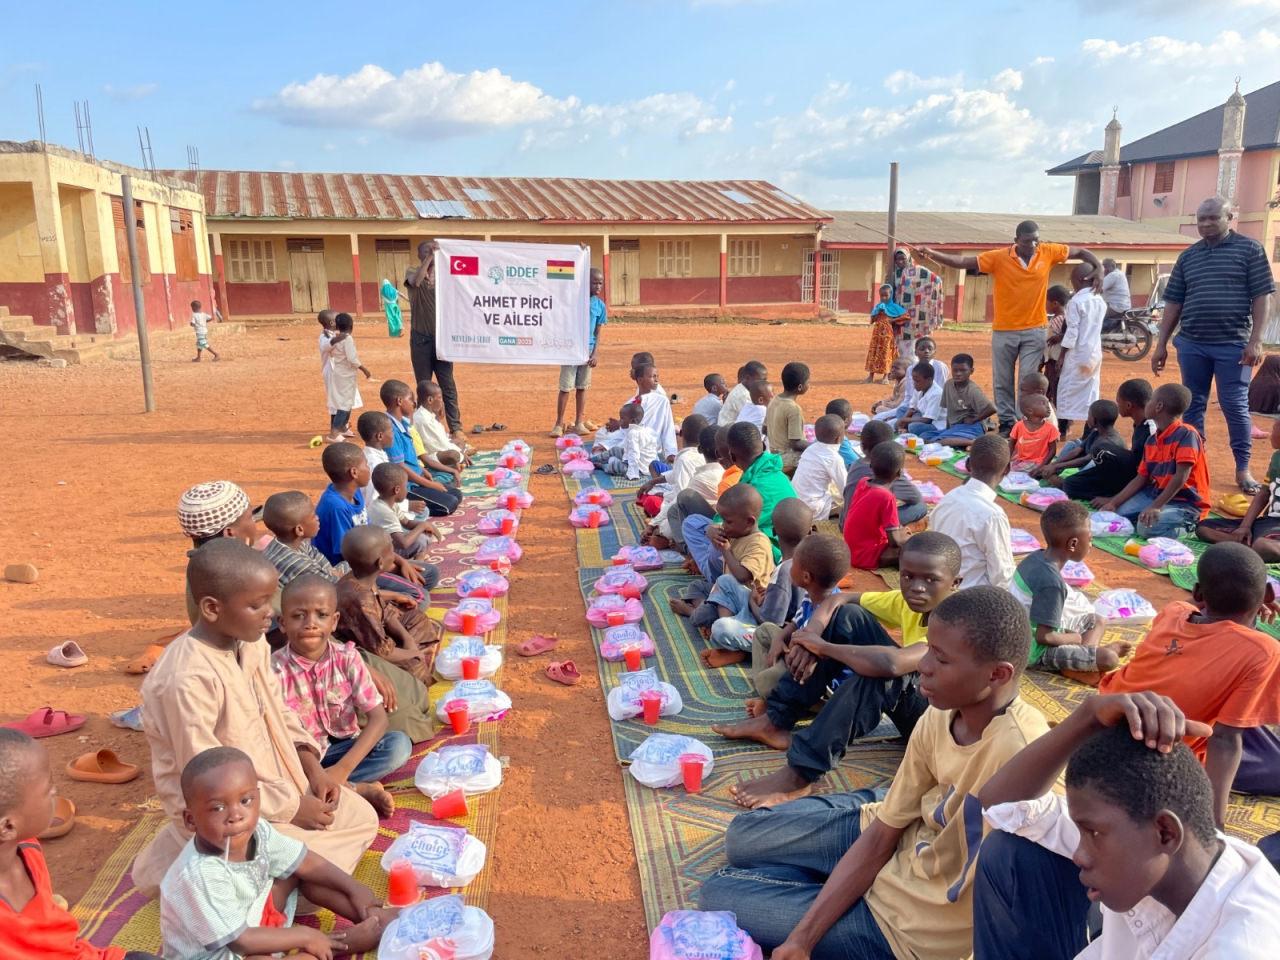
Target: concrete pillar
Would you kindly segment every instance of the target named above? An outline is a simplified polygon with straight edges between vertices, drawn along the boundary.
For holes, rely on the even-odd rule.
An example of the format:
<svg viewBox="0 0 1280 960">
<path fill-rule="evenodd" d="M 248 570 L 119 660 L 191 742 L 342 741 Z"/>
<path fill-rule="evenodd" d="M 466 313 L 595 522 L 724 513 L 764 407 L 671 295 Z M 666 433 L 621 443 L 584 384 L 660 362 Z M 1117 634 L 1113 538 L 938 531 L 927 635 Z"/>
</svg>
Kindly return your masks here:
<svg viewBox="0 0 1280 960">
<path fill-rule="evenodd" d="M 57 188 L 51 177 L 46 158 L 37 168 L 32 184 L 36 223 L 50 323 L 58 327 L 61 334 L 75 332 L 75 313 L 70 291 L 69 267 L 61 218 Z"/>
<path fill-rule="evenodd" d="M 727 233 L 722 232 L 719 237 L 719 305 L 723 310 L 727 305 Z"/>
<path fill-rule="evenodd" d="M 602 270 L 604 287 L 602 291 L 602 299 L 607 304 L 611 303 L 610 285 L 611 281 L 610 254 L 610 234 L 604 233 L 602 240 Z"/>
<path fill-rule="evenodd" d="M 965 284 L 966 274 L 964 270 L 958 270 L 957 273 L 954 293 L 955 303 L 955 315 L 954 319 L 957 324 L 963 322 L 964 304 Z"/>
<path fill-rule="evenodd" d="M 363 299 L 361 285 L 361 274 L 360 269 L 358 235 L 353 233 L 349 235 L 351 249 L 352 267 L 355 295 L 355 312 L 357 317 L 363 314 Z"/>
<path fill-rule="evenodd" d="M 1117 204 L 1118 185 L 1120 166 L 1120 142 L 1122 128 L 1113 109 L 1113 117 L 1105 128 L 1104 155 L 1100 175 L 1098 215 L 1115 215 Z"/>
<path fill-rule="evenodd" d="M 224 258 L 220 233 L 215 231 L 211 234 L 212 238 L 214 274 L 220 311 L 225 321 L 231 317 L 227 295 L 227 287 Z"/>
<path fill-rule="evenodd" d="M 82 192 L 79 198 L 90 285 L 94 332 L 99 334 L 114 335 L 118 328 L 115 308 L 113 275 L 118 275 L 119 269 L 109 197 L 94 190 Z"/>
</svg>

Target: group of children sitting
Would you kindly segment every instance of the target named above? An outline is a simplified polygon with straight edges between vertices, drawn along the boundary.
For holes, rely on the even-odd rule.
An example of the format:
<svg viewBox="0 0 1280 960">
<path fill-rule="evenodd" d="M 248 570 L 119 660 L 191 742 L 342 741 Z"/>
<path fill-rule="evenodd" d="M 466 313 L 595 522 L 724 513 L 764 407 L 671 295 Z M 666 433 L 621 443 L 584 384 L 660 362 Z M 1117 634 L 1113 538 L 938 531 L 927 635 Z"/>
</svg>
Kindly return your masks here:
<svg viewBox="0 0 1280 960">
<path fill-rule="evenodd" d="M 811 388 L 807 366 L 787 363 L 780 392 L 770 400 L 762 363 L 744 364 L 733 392 L 717 374 L 679 429 L 676 454 L 637 465 L 654 518 L 643 539 L 684 551 L 696 580 L 670 605 L 700 629 L 708 668 L 746 661 L 757 696 L 746 703 L 747 720 L 713 726 L 713 732 L 786 752 L 786 764 L 773 774 L 729 787 L 733 800 L 752 811 L 735 819 L 726 836 L 727 866 L 702 885 L 701 907 L 728 910 L 775 957 L 911 956 L 1068 957 L 1085 948 L 1089 898 L 1103 901 L 1104 925 L 1089 956 L 1147 956 L 1166 936 L 1225 937 L 1239 956 L 1263 956 L 1280 925 L 1258 897 L 1280 896 L 1280 880 L 1256 847 L 1222 836 L 1230 790 L 1280 795 L 1280 645 L 1254 627 L 1274 603 L 1261 551 L 1244 545 L 1267 535 L 1276 492 L 1258 496 L 1244 521 L 1207 521 L 1208 480 L 1202 439 L 1180 419 L 1190 398 L 1180 385 L 1125 381 L 1112 399 L 1093 402 L 1082 438 L 1063 447 L 1042 374 L 1022 382 L 1023 419 L 1005 438 L 983 423 L 995 411 L 972 380 L 973 358 L 957 354 L 947 375 L 923 337 L 908 388 L 879 406 L 854 447 L 846 436 L 852 408 L 833 399 L 806 442 L 798 399 Z M 1091 514 L 1083 501 L 1128 516 L 1144 537 L 1201 534 L 1220 541 L 1202 554 L 1193 602 L 1168 605 L 1139 644 L 1109 642 L 1091 601 L 1064 581 L 1063 566 L 1088 556 Z M 854 741 L 874 731 L 886 716 L 908 741 L 906 756 L 888 791 L 809 797 Z M 1009 518 L 995 502 L 997 486 L 1014 466 L 1066 491 L 1071 499 L 1048 506 L 1039 523 L 1044 546 L 1014 565 Z M 968 447 L 968 478 L 928 513 L 917 486 L 905 477 L 895 427 L 930 441 Z M 1060 672 L 1100 687 L 1054 733 L 1017 691 L 1028 666 Z M 872 592 L 840 588 L 851 567 L 898 567 L 899 589 Z M 1046 874 L 1077 894 L 1032 906 L 1019 896 Z M 1070 813 L 1049 789 L 1065 765 Z M 1135 908 L 1154 919 L 1151 935 L 1126 920 Z M 1128 842 L 1104 845 L 1090 834 L 1124 829 Z M 1177 925 L 1194 890 L 1209 903 Z M 1008 839 L 977 855 L 980 839 L 994 829 Z M 1131 446 L 1115 429 L 1121 416 L 1132 422 Z M 1073 853 L 1093 896 L 1076 880 Z M 1229 905 L 1248 889 L 1251 908 Z M 835 515 L 843 538 L 821 525 Z M 1127 768 L 1150 771 L 1136 783 Z"/>
<path fill-rule="evenodd" d="M 441 536 L 427 515 L 446 516 L 462 501 L 458 481 L 471 452 L 452 444 L 440 420 L 440 392 L 433 382 L 420 383 L 416 398 L 406 383 L 389 379 L 379 390 L 385 412 L 365 412 L 357 421 L 364 448 L 336 437 L 320 458 L 329 482 L 316 503 L 302 491 L 275 492 L 261 507 L 261 521 L 273 536 L 260 539 L 251 501 L 237 485 L 224 481 L 199 484 L 183 494 L 178 521 L 192 542 L 186 576 L 190 628 L 169 642 L 143 682 L 141 714 L 160 802 L 169 821 L 132 864 L 132 881 L 142 893 L 159 898 L 164 957 L 193 960 L 294 955 L 320 959 L 372 950 L 394 914 L 350 874 L 396 803 L 379 781 L 407 765 L 415 744 L 430 739 L 439 729 L 426 695 L 443 629 L 427 615 L 428 593 L 439 573 L 426 559 L 428 538 Z M 42 747 L 17 730 L 0 728 L 0 955 L 17 960 L 123 960 L 124 949 L 92 947 L 77 937 L 77 923 L 55 899 L 36 836 L 49 825 L 53 796 L 48 757 Z M 351 922 L 332 932 L 292 924 L 298 896 Z"/>
</svg>

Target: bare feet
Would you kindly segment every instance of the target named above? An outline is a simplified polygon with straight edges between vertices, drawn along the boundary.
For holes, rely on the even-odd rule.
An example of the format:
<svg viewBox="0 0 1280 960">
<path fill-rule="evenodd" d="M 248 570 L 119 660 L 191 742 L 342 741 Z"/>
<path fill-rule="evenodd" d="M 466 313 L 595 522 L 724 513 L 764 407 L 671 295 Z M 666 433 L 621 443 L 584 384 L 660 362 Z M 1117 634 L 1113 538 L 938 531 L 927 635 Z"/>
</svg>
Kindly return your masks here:
<svg viewBox="0 0 1280 960">
<path fill-rule="evenodd" d="M 348 783 L 349 787 L 373 806 L 380 819 L 384 819 L 393 814 L 396 808 L 394 797 L 377 781 L 366 783 Z"/>
<path fill-rule="evenodd" d="M 701 572 L 698 567 L 696 561 L 691 557 L 686 557 L 682 566 L 683 573 L 684 572 L 691 575 L 700 576 Z"/>
<path fill-rule="evenodd" d="M 766 701 L 762 698 L 750 698 L 744 703 L 746 715 L 751 718 L 762 716 L 766 710 Z"/>
<path fill-rule="evenodd" d="M 730 794 L 738 805 L 751 809 L 769 806 L 774 806 L 812 794 L 815 786 L 807 781 L 788 765 L 764 777 L 730 787 Z"/>
<path fill-rule="evenodd" d="M 712 724 L 712 731 L 729 739 L 750 740 L 780 751 L 786 751 L 791 743 L 792 735 L 790 731 L 776 728 L 765 713 L 747 720 L 732 724 Z"/>
<path fill-rule="evenodd" d="M 692 601 L 677 597 L 670 599 L 669 604 L 673 612 L 682 617 L 690 617 L 702 603 L 700 600 Z"/>
<path fill-rule="evenodd" d="M 1102 674 L 1099 670 L 1089 671 L 1079 671 L 1064 669 L 1060 672 L 1064 677 L 1089 686 L 1097 687 L 1100 682 Z"/>
<path fill-rule="evenodd" d="M 383 931 L 398 912 L 393 908 L 374 908 L 364 920 L 345 929 L 335 932 L 334 939 L 335 954 L 347 953 L 359 956 L 378 947 Z"/>
<path fill-rule="evenodd" d="M 700 657 L 704 665 L 709 668 L 719 668 L 745 661 L 748 653 L 741 651 L 713 648 L 702 650 Z"/>
<path fill-rule="evenodd" d="M 1117 669 L 1121 661 L 1133 651 L 1134 643 L 1127 641 L 1116 641 L 1111 643 L 1099 646 L 1096 655 L 1096 662 L 1098 670 L 1104 673 Z"/>
<path fill-rule="evenodd" d="M 649 545 L 659 550 L 666 550 L 673 548 L 673 542 L 668 538 L 659 533 L 655 532 L 650 536 Z"/>
</svg>

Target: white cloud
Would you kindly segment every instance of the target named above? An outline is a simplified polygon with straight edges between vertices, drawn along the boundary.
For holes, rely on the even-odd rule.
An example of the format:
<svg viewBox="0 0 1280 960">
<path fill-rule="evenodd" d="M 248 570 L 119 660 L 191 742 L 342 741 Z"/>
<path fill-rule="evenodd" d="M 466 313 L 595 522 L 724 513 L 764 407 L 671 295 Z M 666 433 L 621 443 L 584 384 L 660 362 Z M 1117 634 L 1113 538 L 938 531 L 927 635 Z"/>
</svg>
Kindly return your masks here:
<svg viewBox="0 0 1280 960">
<path fill-rule="evenodd" d="M 708 102 L 689 92 L 661 93 L 613 104 L 588 104 L 573 96 L 558 98 L 525 81 L 517 80 L 495 69 L 458 74 L 436 61 L 395 74 L 371 63 L 346 76 L 320 74 L 308 81 L 289 83 L 274 96 L 256 101 L 253 107 L 292 125 L 348 129 L 375 128 L 410 138 L 454 136 L 523 127 L 521 149 L 572 142 L 586 142 L 599 135 L 616 138 L 637 132 L 664 130 L 683 140 L 732 130 L 732 116 L 717 113 Z"/>
<path fill-rule="evenodd" d="M 156 93 L 159 88 L 158 84 L 152 82 L 123 86 L 119 86 L 108 83 L 103 85 L 103 91 L 111 98 L 115 100 L 125 102 L 141 100 Z"/>
<path fill-rule="evenodd" d="M 1150 66 L 1184 66 L 1196 68 L 1210 68 L 1224 64 L 1267 63 L 1265 58 L 1280 55 L 1280 35 L 1262 27 L 1246 38 L 1235 30 L 1224 30 L 1209 42 L 1190 41 L 1162 35 L 1157 35 L 1126 43 L 1108 39 L 1090 38 L 1080 46 L 1085 55 L 1101 63 L 1121 61 L 1137 62 Z"/>
<path fill-rule="evenodd" d="M 1037 56 L 1032 62 L 1032 66 L 1041 66 L 1055 63 L 1055 57 L 1051 56 Z"/>
<path fill-rule="evenodd" d="M 963 81 L 963 74 L 959 73 L 949 76 L 936 76 L 922 77 L 911 71 L 899 69 L 888 75 L 883 82 L 885 89 L 895 95 L 910 91 L 946 89 L 960 86 Z"/>
<path fill-rule="evenodd" d="M 992 78 L 991 85 L 994 90 L 1005 92 L 1015 92 L 1021 89 L 1023 84 L 1023 77 L 1021 72 L 1011 68 L 1004 68 Z"/>
</svg>

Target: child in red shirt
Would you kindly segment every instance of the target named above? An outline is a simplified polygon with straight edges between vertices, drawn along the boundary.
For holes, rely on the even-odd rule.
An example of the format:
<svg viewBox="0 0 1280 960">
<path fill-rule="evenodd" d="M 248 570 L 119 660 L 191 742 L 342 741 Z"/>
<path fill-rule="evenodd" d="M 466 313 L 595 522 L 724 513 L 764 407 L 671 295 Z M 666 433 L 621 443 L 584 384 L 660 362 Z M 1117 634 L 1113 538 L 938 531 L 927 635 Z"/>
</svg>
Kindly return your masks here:
<svg viewBox="0 0 1280 960">
<path fill-rule="evenodd" d="M 885 441 L 876 445 L 867 456 L 873 476 L 861 479 L 854 491 L 844 522 L 843 537 L 850 550 L 851 565 L 856 568 L 872 570 L 881 567 L 896 567 L 901 547 L 907 538 L 905 529 L 900 526 L 896 497 L 889 488 L 901 473 L 904 459 L 902 447 L 893 441 Z"/>
<path fill-rule="evenodd" d="M 69 912 L 54 901 L 50 875 L 37 836 L 48 828 L 52 820 L 54 793 L 48 756 L 43 748 L 23 732 L 0 727 L 0 956 L 7 960 L 160 960 L 155 955 L 114 947 L 98 948 L 79 938 L 79 925 Z"/>
<path fill-rule="evenodd" d="M 1222 828 L 1229 796 L 1242 756 L 1242 747 L 1259 728 L 1280 723 L 1280 644 L 1254 628 L 1259 609 L 1275 601 L 1264 563 L 1256 553 L 1238 542 L 1210 545 L 1198 562 L 1194 603 L 1172 602 L 1159 614 L 1129 663 L 1100 680 L 1101 693 L 1124 693 L 1148 690 L 1171 698 L 1189 719 L 1213 725 L 1213 737 L 1188 739 L 1188 744 L 1205 765 L 1214 793 L 1215 817 Z M 1280 790 L 1280 782 L 1266 786 L 1266 790 Z M 1280 781 L 1280 770 L 1269 778 Z"/>
<path fill-rule="evenodd" d="M 1055 455 L 1060 434 L 1057 426 L 1050 418 L 1050 406 L 1047 396 L 1023 393 L 1019 405 L 1024 418 L 1015 424 L 1009 436 L 1012 446 L 1011 469 L 1025 472 L 1048 463 Z"/>
</svg>

